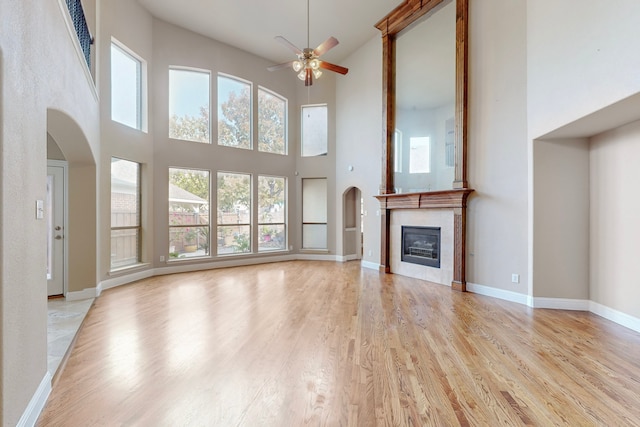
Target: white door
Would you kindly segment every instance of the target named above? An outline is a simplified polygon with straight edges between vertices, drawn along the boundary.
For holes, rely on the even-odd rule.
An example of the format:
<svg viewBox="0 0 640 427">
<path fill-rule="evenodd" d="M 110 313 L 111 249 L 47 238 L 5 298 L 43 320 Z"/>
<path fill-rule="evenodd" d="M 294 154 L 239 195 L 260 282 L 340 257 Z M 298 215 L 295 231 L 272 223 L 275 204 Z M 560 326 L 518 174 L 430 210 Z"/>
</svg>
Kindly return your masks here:
<svg viewBox="0 0 640 427">
<path fill-rule="evenodd" d="M 47 177 L 47 195 L 45 210 L 45 216 L 47 223 L 47 285 L 48 295 L 61 295 L 64 293 L 65 271 L 65 200 L 65 166 L 54 166 L 49 162 Z"/>
</svg>

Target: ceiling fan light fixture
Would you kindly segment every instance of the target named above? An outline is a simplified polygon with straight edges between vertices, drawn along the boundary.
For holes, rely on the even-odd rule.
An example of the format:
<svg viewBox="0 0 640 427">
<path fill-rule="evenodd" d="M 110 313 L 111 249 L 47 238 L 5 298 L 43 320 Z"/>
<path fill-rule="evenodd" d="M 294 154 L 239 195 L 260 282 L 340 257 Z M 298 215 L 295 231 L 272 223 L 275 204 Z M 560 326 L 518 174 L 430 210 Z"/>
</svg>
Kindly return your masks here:
<svg viewBox="0 0 640 427">
<path fill-rule="evenodd" d="M 304 81 L 306 77 L 306 71 L 307 70 L 303 69 L 297 75 L 300 80 Z"/>
<path fill-rule="evenodd" d="M 320 78 L 321 74 L 322 76 L 322 71 L 321 71 L 318 69 L 313 69 L 313 74 L 316 79 Z"/>
<path fill-rule="evenodd" d="M 309 63 L 310 68 L 314 70 L 318 70 L 320 67 L 320 61 L 316 58 L 314 58 L 310 60 Z"/>
<path fill-rule="evenodd" d="M 296 60 L 292 62 L 292 67 L 295 72 L 298 72 L 303 69 L 303 64 L 300 60 Z"/>
</svg>

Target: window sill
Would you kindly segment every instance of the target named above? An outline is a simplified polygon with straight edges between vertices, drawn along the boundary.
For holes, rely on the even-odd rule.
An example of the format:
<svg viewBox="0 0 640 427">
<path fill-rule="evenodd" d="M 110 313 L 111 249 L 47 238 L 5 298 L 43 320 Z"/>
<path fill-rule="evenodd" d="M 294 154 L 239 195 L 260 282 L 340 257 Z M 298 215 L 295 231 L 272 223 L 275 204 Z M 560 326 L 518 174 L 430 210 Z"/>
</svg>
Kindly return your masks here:
<svg viewBox="0 0 640 427">
<path fill-rule="evenodd" d="M 115 276 L 119 275 L 123 273 L 128 273 L 132 271 L 135 271 L 144 269 L 150 266 L 150 263 L 138 263 L 136 264 L 130 265 L 109 270 L 109 276 Z"/>
</svg>

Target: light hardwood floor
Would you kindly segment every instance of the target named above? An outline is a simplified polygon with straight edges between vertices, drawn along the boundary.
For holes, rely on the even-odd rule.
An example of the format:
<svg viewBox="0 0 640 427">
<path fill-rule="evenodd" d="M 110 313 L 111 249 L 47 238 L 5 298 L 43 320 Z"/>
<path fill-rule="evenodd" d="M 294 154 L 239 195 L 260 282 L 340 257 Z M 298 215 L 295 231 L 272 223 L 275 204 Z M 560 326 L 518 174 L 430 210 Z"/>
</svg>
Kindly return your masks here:
<svg viewBox="0 0 640 427">
<path fill-rule="evenodd" d="M 104 292 L 87 316 L 65 368 L 61 374 L 37 425 L 46 426 L 377 426 L 530 425 L 609 426 L 640 425 L 640 334 L 590 313 L 536 309 L 473 294 L 454 292 L 448 287 L 360 268 L 359 263 L 304 262 L 300 261 L 156 277 Z"/>
</svg>

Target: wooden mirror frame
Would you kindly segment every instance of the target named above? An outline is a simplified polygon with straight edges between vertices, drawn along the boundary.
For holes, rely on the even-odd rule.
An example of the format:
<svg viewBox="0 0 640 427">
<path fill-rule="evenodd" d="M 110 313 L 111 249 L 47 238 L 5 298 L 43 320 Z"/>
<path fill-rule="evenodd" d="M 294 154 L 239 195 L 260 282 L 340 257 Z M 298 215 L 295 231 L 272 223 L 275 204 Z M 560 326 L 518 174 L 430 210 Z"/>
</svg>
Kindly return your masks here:
<svg viewBox="0 0 640 427">
<path fill-rule="evenodd" d="M 456 5 L 456 50 L 455 103 L 455 131 L 454 135 L 455 159 L 454 179 L 451 190 L 401 194 L 395 194 L 393 148 L 395 124 L 395 100 L 396 76 L 395 45 L 398 34 L 420 18 L 436 10 L 445 0 L 406 0 L 375 25 L 382 33 L 383 51 L 382 55 L 383 75 L 383 123 L 382 172 L 379 200 L 381 204 L 381 260 L 380 269 L 390 273 L 389 241 L 390 233 L 390 210 L 395 209 L 431 209 L 452 208 L 454 212 L 454 234 L 453 289 L 466 291 L 465 266 L 466 217 L 466 203 L 468 196 L 473 190 L 468 188 L 467 173 L 467 103 L 468 95 L 467 80 L 468 58 L 468 0 L 453 0 Z"/>
</svg>

